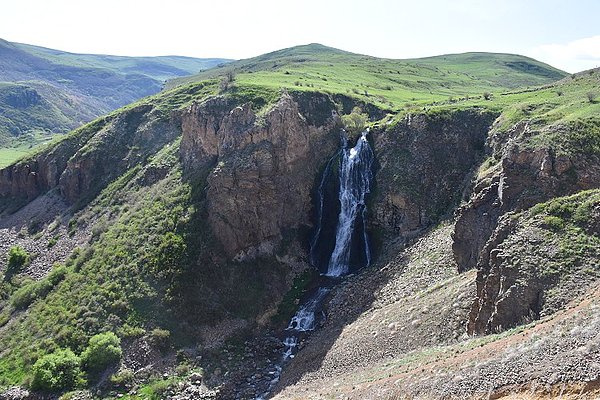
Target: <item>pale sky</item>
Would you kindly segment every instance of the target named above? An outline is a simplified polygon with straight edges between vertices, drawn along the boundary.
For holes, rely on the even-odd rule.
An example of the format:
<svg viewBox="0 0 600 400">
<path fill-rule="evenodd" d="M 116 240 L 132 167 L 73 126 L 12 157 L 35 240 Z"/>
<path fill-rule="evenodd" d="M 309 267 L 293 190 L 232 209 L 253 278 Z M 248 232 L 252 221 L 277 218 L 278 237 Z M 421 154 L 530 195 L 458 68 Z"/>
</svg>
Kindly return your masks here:
<svg viewBox="0 0 600 400">
<path fill-rule="evenodd" d="M 470 51 L 506 52 L 530 56 L 570 72 L 574 72 L 600 66 L 600 0 L 375 0 L 303 0 L 256 0 L 206 0 L 105 0 L 97 1 L 73 0 L 0 0 L 0 38 L 73 52 L 140 56 L 145 55 L 180 55 L 200 57 L 248 58 L 281 48 L 316 42 L 353 52 L 388 58 L 409 58 Z"/>
</svg>

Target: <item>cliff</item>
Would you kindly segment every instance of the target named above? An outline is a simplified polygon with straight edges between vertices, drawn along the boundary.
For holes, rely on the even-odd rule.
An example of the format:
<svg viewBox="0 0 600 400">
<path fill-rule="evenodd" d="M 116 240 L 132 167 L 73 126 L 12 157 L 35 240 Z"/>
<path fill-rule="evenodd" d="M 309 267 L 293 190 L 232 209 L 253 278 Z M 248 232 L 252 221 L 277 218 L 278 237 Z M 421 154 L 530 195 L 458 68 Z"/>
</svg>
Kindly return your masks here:
<svg viewBox="0 0 600 400">
<path fill-rule="evenodd" d="M 240 260 L 263 253 L 269 254 L 287 232 L 293 232 L 302 227 L 308 228 L 311 224 L 313 186 L 319 170 L 335 150 L 339 142 L 339 120 L 334 102 L 327 95 L 316 95 L 312 96 L 283 94 L 277 103 L 262 115 L 257 115 L 248 104 L 236 105 L 226 99 L 216 98 L 201 104 L 194 104 L 182 116 L 183 131 L 181 153 L 184 169 L 189 174 L 207 167 L 211 168 L 208 178 L 207 201 L 209 224 L 228 256 Z"/>
<path fill-rule="evenodd" d="M 378 164 L 376 176 L 376 190 L 372 200 L 373 207 L 371 225 L 382 236 L 381 240 L 414 238 L 451 211 L 460 202 L 462 193 L 466 188 L 473 172 L 484 156 L 484 146 L 489 128 L 497 114 L 483 110 L 468 110 L 451 113 L 429 114 L 409 114 L 391 126 L 374 133 L 374 146 Z"/>
</svg>

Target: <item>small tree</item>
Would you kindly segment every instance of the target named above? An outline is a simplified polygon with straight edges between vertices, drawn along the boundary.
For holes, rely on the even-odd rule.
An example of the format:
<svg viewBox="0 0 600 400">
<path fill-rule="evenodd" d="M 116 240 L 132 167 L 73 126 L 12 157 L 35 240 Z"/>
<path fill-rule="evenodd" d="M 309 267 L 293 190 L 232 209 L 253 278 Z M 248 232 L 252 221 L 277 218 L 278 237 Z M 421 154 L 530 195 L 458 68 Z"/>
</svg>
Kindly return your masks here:
<svg viewBox="0 0 600 400">
<path fill-rule="evenodd" d="M 52 353 L 44 356 L 37 360 L 32 369 L 32 388 L 45 391 L 57 391 L 74 388 L 86 384 L 80 366 L 80 359 L 69 349 L 60 349 Z"/>
<path fill-rule="evenodd" d="M 345 130 L 353 134 L 361 133 L 365 128 L 366 124 L 368 120 L 368 116 L 362 112 L 362 110 L 358 107 L 354 107 L 351 113 L 347 115 L 342 115 L 342 121 Z"/>
<path fill-rule="evenodd" d="M 10 248 L 7 257 L 7 275 L 11 275 L 16 273 L 20 271 L 24 267 L 28 265 L 30 261 L 30 254 L 24 249 L 19 246 L 14 246 Z"/>
<path fill-rule="evenodd" d="M 587 92 L 586 95 L 587 98 L 590 103 L 594 103 L 594 102 L 596 98 L 596 94 L 593 92 Z"/>
<path fill-rule="evenodd" d="M 112 364 L 118 363 L 122 355 L 122 351 L 119 338 L 112 332 L 107 332 L 92 336 L 86 349 L 81 355 L 83 365 L 86 370 L 95 372 L 102 371 Z"/>
</svg>

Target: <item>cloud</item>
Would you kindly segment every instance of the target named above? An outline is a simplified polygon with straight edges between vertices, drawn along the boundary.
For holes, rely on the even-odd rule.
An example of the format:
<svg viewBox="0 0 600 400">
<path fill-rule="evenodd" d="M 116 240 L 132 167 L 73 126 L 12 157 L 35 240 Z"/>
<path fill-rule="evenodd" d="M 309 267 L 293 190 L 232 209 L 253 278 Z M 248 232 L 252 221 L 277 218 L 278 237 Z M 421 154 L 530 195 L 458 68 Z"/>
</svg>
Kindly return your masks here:
<svg viewBox="0 0 600 400">
<path fill-rule="evenodd" d="M 600 35 L 579 39 L 563 44 L 549 44 L 538 46 L 531 51 L 534 57 L 573 72 L 596 67 L 600 65 Z"/>
</svg>

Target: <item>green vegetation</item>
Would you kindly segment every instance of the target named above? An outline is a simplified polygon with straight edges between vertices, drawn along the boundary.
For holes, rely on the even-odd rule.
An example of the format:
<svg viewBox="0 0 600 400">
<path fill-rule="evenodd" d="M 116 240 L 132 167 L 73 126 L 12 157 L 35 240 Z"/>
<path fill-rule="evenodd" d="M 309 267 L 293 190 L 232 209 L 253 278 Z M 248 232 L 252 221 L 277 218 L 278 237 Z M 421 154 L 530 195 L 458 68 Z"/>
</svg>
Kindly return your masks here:
<svg viewBox="0 0 600 400">
<path fill-rule="evenodd" d="M 597 227 L 600 222 L 600 215 L 597 211 L 600 200 L 600 190 L 590 190 L 580 192 L 570 196 L 556 198 L 544 203 L 540 203 L 519 215 L 523 220 L 522 224 L 534 224 L 548 231 L 547 238 L 550 244 L 554 243 L 554 249 L 549 256 L 535 266 L 536 273 L 546 278 L 564 281 L 568 281 L 570 276 L 579 276 L 584 268 L 594 272 L 594 274 L 600 274 L 600 266 L 597 262 L 600 258 L 600 235 L 598 235 Z M 577 284 L 582 288 L 589 279 L 581 276 Z"/>
<path fill-rule="evenodd" d="M 52 270 L 44 279 L 37 281 L 28 281 L 15 291 L 10 298 L 10 304 L 16 309 L 25 309 L 35 301 L 39 299 L 43 299 L 55 286 L 63 280 L 67 273 L 66 267 L 57 264 Z"/>
<path fill-rule="evenodd" d="M 106 202 L 105 196 L 114 196 L 104 212 L 114 213 L 115 219 L 91 247 L 75 255 L 67 264 L 68 272 L 46 295 L 43 302 L 32 301 L 27 314 L 19 315 L 17 323 L 6 326 L 0 337 L 0 347 L 6 349 L 0 362 L 0 385 L 21 383 L 35 361 L 59 348 L 69 348 L 77 352 L 83 352 L 94 335 L 104 332 L 118 332 L 120 336 L 143 333 L 145 324 L 160 325 L 173 314 L 159 307 L 162 296 L 161 282 L 148 270 L 143 267 L 145 260 L 155 258 L 164 233 L 176 231 L 178 225 L 185 220 L 189 201 L 189 187 L 180 183 L 180 174 L 175 171 L 168 180 L 149 188 L 143 187 L 119 192 L 119 198 L 109 190 L 99 196 L 98 202 Z M 176 146 L 170 146 L 170 151 L 155 162 L 167 163 L 176 161 Z M 29 303 L 41 290 L 22 289 L 28 294 L 23 296 Z M 42 287 L 46 292 L 47 284 L 43 281 L 32 288 Z M 126 185 L 134 185 L 130 180 Z"/>
<path fill-rule="evenodd" d="M 171 332 L 165 329 L 155 328 L 150 333 L 150 339 L 151 343 L 163 352 L 169 348 Z"/>
<path fill-rule="evenodd" d="M 90 338 L 88 346 L 81 355 L 82 364 L 87 371 L 102 371 L 118 362 L 122 356 L 121 341 L 113 332 L 107 332 L 94 335 Z"/>
<path fill-rule="evenodd" d="M 7 256 L 7 261 L 6 274 L 5 279 L 17 273 L 29 264 L 31 256 L 27 251 L 19 246 L 14 246 L 9 249 Z"/>
<path fill-rule="evenodd" d="M 315 44 L 281 50 L 249 59 L 230 63 L 201 73 L 192 77 L 180 78 L 167 83 L 170 88 L 186 83 L 218 78 L 229 73 L 235 73 L 237 85 L 269 87 L 275 89 L 283 88 L 307 91 L 322 91 L 348 95 L 379 106 L 385 109 L 400 110 L 407 104 L 418 105 L 439 101 L 446 101 L 449 97 L 465 99 L 467 95 L 481 98 L 484 92 L 501 92 L 519 87 L 547 84 L 564 77 L 565 73 L 537 61 L 521 56 L 505 54 L 477 53 L 456 54 L 419 59 L 401 60 L 382 59 L 347 52 Z"/>
<path fill-rule="evenodd" d="M 3 67 L 0 73 L 0 169 L 30 151 L 20 145 L 22 135 L 50 135 L 67 132 L 101 115 L 139 99 L 159 92 L 164 81 L 171 78 L 192 74 L 228 61 L 224 59 L 198 59 L 186 57 L 126 57 L 74 54 L 33 46 L 8 42 L 0 39 L 0 51 L 3 55 Z"/>
<path fill-rule="evenodd" d="M 39 390 L 52 392 L 75 388 L 84 384 L 85 382 L 80 366 L 80 359 L 70 349 L 59 349 L 54 352 L 41 357 L 34 365 L 32 369 L 32 388 Z"/>
<path fill-rule="evenodd" d="M 342 116 L 342 120 L 344 127 L 346 131 L 354 135 L 358 134 L 364 130 L 366 126 L 368 120 L 368 116 L 362 112 L 362 111 L 359 107 L 355 107 L 350 114 Z"/>
</svg>

